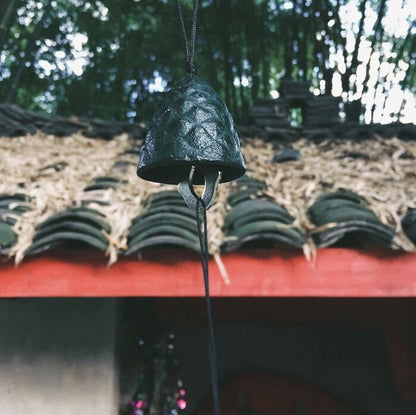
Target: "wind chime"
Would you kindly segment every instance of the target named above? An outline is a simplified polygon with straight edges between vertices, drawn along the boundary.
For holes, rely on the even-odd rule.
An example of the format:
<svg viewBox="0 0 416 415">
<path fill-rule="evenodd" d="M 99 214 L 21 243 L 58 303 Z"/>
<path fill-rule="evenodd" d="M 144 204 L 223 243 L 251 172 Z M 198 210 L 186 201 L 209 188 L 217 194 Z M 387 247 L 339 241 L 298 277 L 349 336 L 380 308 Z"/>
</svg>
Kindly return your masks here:
<svg viewBox="0 0 416 415">
<path fill-rule="evenodd" d="M 197 22 L 198 0 L 193 1 L 191 37 L 189 42 L 186 32 L 180 0 L 175 0 L 184 41 L 186 58 L 185 63 L 187 75 L 176 83 L 171 90 L 166 93 L 163 101 L 156 111 L 151 122 L 141 150 L 137 173 L 140 178 L 154 182 L 178 185 L 178 190 L 189 207 L 195 211 L 200 245 L 202 267 L 204 279 L 208 324 L 208 344 L 211 384 L 215 415 L 219 415 L 219 405 L 216 354 L 209 289 L 208 244 L 206 210 L 212 205 L 218 184 L 234 180 L 246 173 L 238 136 L 234 128 L 232 117 L 219 95 L 204 81 L 196 77 L 196 70 L 194 60 Z M 196 194 L 194 185 L 203 185 L 204 189 L 201 197 Z"/>
</svg>

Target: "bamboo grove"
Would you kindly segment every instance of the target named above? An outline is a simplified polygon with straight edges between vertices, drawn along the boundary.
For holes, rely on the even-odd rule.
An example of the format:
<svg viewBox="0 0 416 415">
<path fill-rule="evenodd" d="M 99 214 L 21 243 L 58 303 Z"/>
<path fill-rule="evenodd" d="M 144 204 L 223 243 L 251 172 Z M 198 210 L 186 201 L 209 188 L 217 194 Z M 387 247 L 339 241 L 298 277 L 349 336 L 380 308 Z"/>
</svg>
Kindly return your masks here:
<svg viewBox="0 0 416 415">
<path fill-rule="evenodd" d="M 415 93 L 416 23 L 411 11 L 410 0 L 202 0 L 200 6 L 196 60 L 198 74 L 222 94 L 234 115 L 240 121 L 247 121 L 249 107 L 257 96 L 269 97 L 278 90 L 281 79 L 285 77 L 309 82 L 316 93 L 341 95 L 346 106 L 363 103 L 361 112 L 367 114 L 367 121 L 373 121 L 375 113 L 385 111 L 390 89 L 394 87 L 409 93 Z M 26 108 L 56 112 L 61 114 L 116 119 L 148 119 L 160 97 L 160 91 L 184 74 L 183 47 L 173 0 L 27 0 L 3 0 L 0 5 L 0 100 L 17 104 Z M 190 21 L 192 2 L 182 0 L 185 16 Z M 394 117 L 399 120 L 407 101 L 404 95 Z"/>
</svg>

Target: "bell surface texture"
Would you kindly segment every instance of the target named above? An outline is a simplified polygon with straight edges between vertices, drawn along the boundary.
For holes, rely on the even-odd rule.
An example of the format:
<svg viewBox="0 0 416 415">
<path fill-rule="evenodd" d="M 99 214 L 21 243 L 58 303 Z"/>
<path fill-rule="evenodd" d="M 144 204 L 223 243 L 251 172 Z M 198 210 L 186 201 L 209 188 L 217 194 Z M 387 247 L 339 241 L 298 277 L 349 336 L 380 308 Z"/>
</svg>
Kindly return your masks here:
<svg viewBox="0 0 416 415">
<path fill-rule="evenodd" d="M 179 81 L 171 90 L 166 93 L 163 101 L 156 111 L 150 125 L 141 150 L 137 173 L 142 179 L 154 182 L 170 184 L 177 184 L 188 179 L 192 165 L 196 168 L 192 183 L 197 184 L 204 184 L 204 168 L 208 167 L 221 171 L 221 182 L 228 182 L 236 179 L 246 173 L 238 136 L 234 128 L 231 115 L 221 98 L 206 82 L 191 76 L 187 76 Z"/>
</svg>

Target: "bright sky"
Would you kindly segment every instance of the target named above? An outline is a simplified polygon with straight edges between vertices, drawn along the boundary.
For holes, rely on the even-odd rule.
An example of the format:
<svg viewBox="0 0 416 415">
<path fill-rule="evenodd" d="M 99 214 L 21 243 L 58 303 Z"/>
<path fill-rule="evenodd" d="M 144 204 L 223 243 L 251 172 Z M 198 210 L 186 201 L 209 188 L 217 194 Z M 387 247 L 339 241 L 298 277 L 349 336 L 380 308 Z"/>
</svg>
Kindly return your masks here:
<svg viewBox="0 0 416 415">
<path fill-rule="evenodd" d="M 408 91 L 402 91 L 398 83 L 403 79 L 408 66 L 406 62 L 402 61 L 398 71 L 394 72 L 394 65 L 387 62 L 380 63 L 380 55 L 377 51 L 371 56 L 370 42 L 366 41 L 361 44 L 358 57 L 359 61 L 364 63 L 357 68 L 357 78 L 358 90 L 355 96 L 350 94 L 349 99 L 357 99 L 362 94 L 365 77 L 365 67 L 370 57 L 370 76 L 368 82 L 368 92 L 361 98 L 364 104 L 371 103 L 375 101 L 381 103 L 386 100 L 384 113 L 381 107 L 376 108 L 374 116 L 374 122 L 391 122 L 397 120 L 395 116 L 400 110 L 404 95 L 405 105 L 401 122 L 416 122 L 416 100 L 414 95 Z M 404 37 L 409 30 L 410 22 L 416 19 L 416 0 L 388 0 L 386 16 L 383 22 L 386 34 L 398 37 Z M 358 1 L 356 0 L 341 8 L 340 13 L 341 20 L 347 31 L 347 51 L 352 54 L 355 44 L 355 33 L 358 29 L 360 15 L 357 7 Z M 377 14 L 369 7 L 366 13 L 364 32 L 370 34 L 377 18 Z M 386 97 L 381 85 L 377 88 L 377 76 L 388 81 L 389 91 Z M 391 43 L 384 43 L 382 53 L 386 59 L 393 55 Z M 342 95 L 340 76 L 334 83 L 332 94 L 336 96 Z M 343 61 L 339 53 L 333 56 L 335 65 Z M 365 122 L 369 122 L 371 116 L 369 107 L 365 115 Z"/>
<path fill-rule="evenodd" d="M 416 98 L 410 91 L 401 91 L 399 83 L 403 78 L 408 67 L 407 63 L 402 61 L 397 72 L 393 72 L 394 65 L 386 62 L 380 63 L 380 54 L 375 51 L 370 64 L 370 77 L 368 81 L 368 92 L 362 98 L 363 104 L 375 102 L 381 103 L 386 100 L 385 108 L 382 112 L 382 106 L 376 108 L 373 122 L 387 123 L 398 120 L 395 115 L 399 112 L 404 98 L 404 107 L 401 118 L 401 122 L 416 122 Z M 402 0 L 387 0 L 387 13 L 383 22 L 387 34 L 402 37 L 406 35 L 409 29 L 409 22 L 416 20 L 416 0 L 404 0 L 402 5 Z M 358 30 L 358 24 L 361 16 L 358 9 L 359 0 L 353 0 L 340 9 L 340 17 L 347 34 L 347 51 L 352 54 L 355 44 L 355 35 Z M 356 99 L 362 95 L 366 64 L 371 56 L 370 42 L 366 41 L 361 44 L 358 58 L 361 63 L 357 70 L 357 79 L 358 89 L 356 95 L 343 96 L 343 98 Z M 364 29 L 365 33 L 370 34 L 378 16 L 371 8 L 367 9 Z M 337 67 L 341 72 L 346 71 L 342 51 L 335 51 L 330 59 L 333 67 Z M 336 96 L 342 96 L 341 78 L 339 74 L 334 74 L 332 94 Z M 381 87 L 375 88 L 377 80 L 379 75 L 387 80 L 389 87 L 388 95 L 386 97 Z M 385 58 L 392 56 L 391 43 L 384 43 L 382 52 Z M 365 122 L 370 122 L 371 113 L 369 107 L 365 115 Z M 323 92 L 325 85 L 321 84 L 320 89 L 314 90 L 315 95 Z M 273 98 L 278 98 L 278 91 L 274 90 L 270 92 Z M 288 8 L 292 7 L 292 2 L 287 2 Z"/>
</svg>

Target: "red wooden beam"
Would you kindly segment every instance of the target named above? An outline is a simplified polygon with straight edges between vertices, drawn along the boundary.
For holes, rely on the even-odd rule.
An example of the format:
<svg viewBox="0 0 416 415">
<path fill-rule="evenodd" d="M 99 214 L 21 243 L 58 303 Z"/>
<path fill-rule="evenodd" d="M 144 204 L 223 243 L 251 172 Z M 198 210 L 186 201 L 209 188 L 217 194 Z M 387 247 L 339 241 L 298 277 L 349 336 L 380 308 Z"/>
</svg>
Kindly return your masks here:
<svg viewBox="0 0 416 415">
<path fill-rule="evenodd" d="M 225 284 L 214 261 L 210 263 L 211 279 L 211 295 L 222 297 L 416 297 L 416 253 L 399 253 L 391 251 L 375 252 L 330 248 L 319 250 L 316 264 L 308 263 L 303 255 L 269 250 L 248 250 L 224 255 L 223 260 L 231 280 L 229 285 Z M 203 296 L 203 285 L 201 268 L 198 255 L 187 251 L 158 249 L 146 251 L 141 259 L 125 258 L 108 268 L 104 259 L 93 252 L 80 251 L 28 259 L 16 267 L 10 261 L 0 264 L 0 297 L 117 297 L 121 296 L 196 297 Z"/>
</svg>

